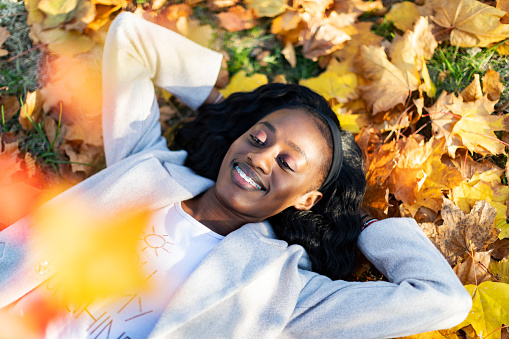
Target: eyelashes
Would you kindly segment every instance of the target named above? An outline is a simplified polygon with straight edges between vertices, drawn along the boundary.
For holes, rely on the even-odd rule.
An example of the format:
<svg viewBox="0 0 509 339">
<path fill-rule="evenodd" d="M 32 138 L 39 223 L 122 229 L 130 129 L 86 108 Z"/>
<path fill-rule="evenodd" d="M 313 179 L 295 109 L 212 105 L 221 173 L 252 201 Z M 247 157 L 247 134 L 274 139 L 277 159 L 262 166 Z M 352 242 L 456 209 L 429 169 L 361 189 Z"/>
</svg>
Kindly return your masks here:
<svg viewBox="0 0 509 339">
<path fill-rule="evenodd" d="M 276 159 L 277 161 L 283 168 L 291 171 L 294 172 L 292 168 L 289 165 L 282 157 L 278 156 Z M 251 134 L 249 134 L 250 137 L 255 146 L 260 147 L 266 146 L 264 145 L 266 144 L 257 137 Z"/>
<path fill-rule="evenodd" d="M 265 145 L 260 139 L 255 136 L 251 134 L 248 135 L 250 136 L 252 140 L 256 145 L 263 146 Z"/>
</svg>

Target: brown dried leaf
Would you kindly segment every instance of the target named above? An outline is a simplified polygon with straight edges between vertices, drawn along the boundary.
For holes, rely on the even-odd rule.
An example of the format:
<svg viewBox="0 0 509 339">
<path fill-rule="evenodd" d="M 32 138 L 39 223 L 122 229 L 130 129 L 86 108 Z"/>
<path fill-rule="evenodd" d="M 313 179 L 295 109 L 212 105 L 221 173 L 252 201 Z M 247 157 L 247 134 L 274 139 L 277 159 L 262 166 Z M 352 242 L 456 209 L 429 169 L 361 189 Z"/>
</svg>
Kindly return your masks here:
<svg viewBox="0 0 509 339">
<path fill-rule="evenodd" d="M 497 260 L 501 260 L 505 258 L 509 255 L 509 239 L 507 238 L 502 239 L 502 240 L 498 239 L 493 243 L 489 246 L 488 250 L 492 250 L 491 254 L 493 258 Z"/>
<path fill-rule="evenodd" d="M 500 79 L 499 73 L 491 69 L 489 69 L 483 77 L 482 80 L 484 93 L 487 95 L 489 100 L 497 102 L 499 100 L 501 93 L 503 89 L 503 85 Z"/>
<path fill-rule="evenodd" d="M 435 240 L 436 244 L 451 266 L 455 265 L 460 261 L 466 258 L 471 251 L 480 252 L 486 251 L 487 247 L 496 240 L 499 232 L 493 226 L 494 221 L 497 213 L 496 209 L 486 201 L 477 201 L 469 214 L 466 214 L 450 200 L 444 198 L 444 202 L 442 210 L 443 225 L 438 228 L 439 233 Z"/>
<path fill-rule="evenodd" d="M 363 97 L 371 108 L 374 114 L 387 111 L 399 104 L 405 104 L 410 93 L 418 88 L 418 84 L 414 81 L 409 82 L 409 80 L 402 71 L 389 61 L 383 48 L 374 46 L 362 46 L 357 64 L 360 69 L 364 77 L 372 82 L 367 85 L 359 86 Z"/>
<path fill-rule="evenodd" d="M 3 108 L 3 116 L 6 122 L 10 120 L 19 110 L 20 108 L 20 104 L 19 99 L 15 96 L 1 96 L 0 94 L 0 116 Z"/>
<path fill-rule="evenodd" d="M 31 156 L 29 152 L 28 151 L 25 155 L 24 159 L 26 168 L 27 175 L 30 177 L 33 177 L 37 172 L 37 168 L 35 159 Z"/>
<path fill-rule="evenodd" d="M 487 269 L 490 263 L 491 257 L 490 252 L 488 251 L 486 252 L 474 252 L 473 257 L 469 255 L 467 259 L 463 262 L 457 264 L 453 269 L 456 274 L 463 285 L 474 284 L 479 284 L 485 281 L 489 281 L 491 276 L 487 273 Z"/>
<path fill-rule="evenodd" d="M 473 80 L 461 93 L 462 99 L 463 97 L 464 102 L 474 102 L 479 99 L 482 98 L 483 94 L 480 82 L 479 74 L 475 74 Z"/>
<path fill-rule="evenodd" d="M 293 8 L 297 9 L 301 8 L 308 14 L 312 17 L 322 17 L 328 8 L 332 6 L 335 0 L 293 0 Z"/>
<path fill-rule="evenodd" d="M 430 238 L 435 238 L 437 235 L 436 225 L 432 222 L 426 222 L 422 223 L 419 223 L 419 225 L 421 229 L 426 236 Z"/>
<path fill-rule="evenodd" d="M 94 169 L 94 165 L 102 154 L 102 147 L 93 146 L 83 143 L 74 143 L 66 142 L 60 146 L 60 150 L 64 153 L 70 158 L 71 166 L 73 172 L 83 171 L 87 177 L 93 173 Z"/>
<path fill-rule="evenodd" d="M 507 13 L 503 11 L 475 0 L 453 0 L 449 1 L 437 0 L 432 0 L 432 5 L 435 10 L 433 17 L 434 22 L 440 26 L 448 29 L 451 28 L 450 39 L 452 45 L 463 47 L 485 47 L 492 43 L 501 41 L 509 37 L 509 25 L 502 24 L 500 20 Z"/>
<path fill-rule="evenodd" d="M 360 46 L 365 45 L 375 45 L 379 46 L 383 39 L 382 37 L 372 32 L 371 27 L 373 24 L 369 22 L 359 22 L 352 25 L 353 30 L 350 34 L 352 38 L 345 43 L 344 47 L 333 53 L 334 57 L 335 56 L 344 62 L 353 65 L 359 54 Z"/>
<path fill-rule="evenodd" d="M 366 12 L 376 12 L 376 15 L 380 15 L 384 8 L 381 0 L 376 0 L 370 1 L 356 0 L 335 0 L 333 10 L 339 13 L 352 13 L 358 16 Z"/>
<path fill-rule="evenodd" d="M 296 57 L 295 50 L 292 43 L 288 41 L 285 45 L 284 49 L 282 50 L 282 54 L 283 54 L 285 58 L 291 66 L 293 68 L 297 67 L 296 66 L 297 61 Z"/>
<path fill-rule="evenodd" d="M 495 164 L 490 161 L 483 159 L 479 161 L 474 161 L 466 149 L 461 149 L 456 152 L 456 158 L 454 159 L 449 158 L 447 155 L 442 156 L 442 163 L 448 166 L 452 167 L 456 167 L 463 177 L 468 180 L 472 178 L 475 173 L 481 173 L 497 168 Z"/>
<path fill-rule="evenodd" d="M 0 48 L 6 40 L 10 37 L 10 32 L 4 27 L 0 27 Z M 4 49 L 0 49 L 0 57 L 4 56 L 8 54 L 8 51 Z"/>
<path fill-rule="evenodd" d="M 366 175 L 367 179 L 367 187 L 363 204 L 371 209 L 377 210 L 379 213 L 383 214 L 387 213 L 389 205 L 388 198 L 389 190 L 387 180 L 397 163 L 399 155 L 399 150 L 395 147 L 395 143 L 391 142 L 380 146 L 371 156 Z"/>
<path fill-rule="evenodd" d="M 253 10 L 247 10 L 240 6 L 237 6 L 229 8 L 228 12 L 224 12 L 217 14 L 220 22 L 220 26 L 230 31 L 238 31 L 252 28 L 256 23 Z"/>
<path fill-rule="evenodd" d="M 507 130 L 509 127 L 509 116 L 505 115 L 492 115 L 495 103 L 484 96 L 475 102 L 464 102 L 461 96 L 457 97 L 453 94 L 446 94 L 444 91 L 434 105 L 428 110 L 433 124 L 432 128 L 434 133 L 438 138 L 445 137 L 449 156 L 454 159 L 457 147 L 464 147 L 471 151 L 482 155 L 493 154 L 499 154 L 504 152 L 504 144 L 499 141 L 494 132 L 502 130 Z"/>
<path fill-rule="evenodd" d="M 350 14 L 331 12 L 328 18 L 324 18 L 321 16 L 313 17 L 308 20 L 306 20 L 310 29 L 302 31 L 302 40 L 299 44 L 303 46 L 302 52 L 306 58 L 316 60 L 320 56 L 329 54 L 341 48 L 343 44 L 351 38 L 348 32 L 355 21 L 355 16 Z"/>
</svg>

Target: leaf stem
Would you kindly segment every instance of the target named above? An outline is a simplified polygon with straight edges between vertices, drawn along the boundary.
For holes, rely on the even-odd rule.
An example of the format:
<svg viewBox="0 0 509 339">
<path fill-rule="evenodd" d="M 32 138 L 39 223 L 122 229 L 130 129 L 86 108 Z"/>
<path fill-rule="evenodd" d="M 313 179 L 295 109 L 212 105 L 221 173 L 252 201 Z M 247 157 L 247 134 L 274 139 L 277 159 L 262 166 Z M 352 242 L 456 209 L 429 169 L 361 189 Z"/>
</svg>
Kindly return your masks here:
<svg viewBox="0 0 509 339">
<path fill-rule="evenodd" d="M 484 339 L 488 338 L 489 336 L 495 332 L 504 328 L 505 328 L 509 327 L 509 325 L 506 325 L 502 326 L 494 330 L 487 335 Z"/>
<path fill-rule="evenodd" d="M 499 142 L 509 147 L 509 143 L 507 143 L 495 137 L 493 137 L 479 133 L 471 131 L 465 131 L 465 132 L 474 134 L 488 138 Z"/>
<path fill-rule="evenodd" d="M 17 16 L 23 15 L 27 15 L 29 13 L 14 13 L 16 14 L 12 14 L 4 15 L 0 16 L 0 18 L 6 17 Z"/>
<path fill-rule="evenodd" d="M 42 43 L 34 47 L 33 47 L 26 51 L 7 60 L 7 62 L 10 62 L 30 52 L 34 50 L 45 46 L 49 44 L 46 42 L 44 43 Z"/>
</svg>

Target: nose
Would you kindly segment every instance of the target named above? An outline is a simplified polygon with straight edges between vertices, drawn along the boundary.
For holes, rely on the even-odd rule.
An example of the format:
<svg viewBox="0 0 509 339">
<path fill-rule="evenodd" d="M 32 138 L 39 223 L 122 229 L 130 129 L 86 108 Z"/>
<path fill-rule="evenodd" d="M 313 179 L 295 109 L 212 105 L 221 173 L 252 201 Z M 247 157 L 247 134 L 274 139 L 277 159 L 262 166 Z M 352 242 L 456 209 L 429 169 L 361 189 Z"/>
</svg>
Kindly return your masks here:
<svg viewBox="0 0 509 339">
<path fill-rule="evenodd" d="M 272 167 L 274 163 L 274 159 L 276 159 L 276 155 L 277 151 L 274 147 L 265 147 L 263 148 L 254 148 L 248 153 L 247 157 L 249 161 L 252 166 L 259 169 L 262 173 L 266 175 L 271 173 Z"/>
</svg>

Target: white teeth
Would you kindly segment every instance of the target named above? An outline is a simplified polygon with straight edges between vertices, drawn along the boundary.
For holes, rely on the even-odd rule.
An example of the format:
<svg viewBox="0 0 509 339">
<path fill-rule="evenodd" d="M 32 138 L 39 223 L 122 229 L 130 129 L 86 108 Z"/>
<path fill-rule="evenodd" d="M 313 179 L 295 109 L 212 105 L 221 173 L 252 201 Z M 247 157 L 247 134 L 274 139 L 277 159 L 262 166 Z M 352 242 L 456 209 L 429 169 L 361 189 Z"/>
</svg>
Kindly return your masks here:
<svg viewBox="0 0 509 339">
<path fill-rule="evenodd" d="M 243 179 L 250 184 L 260 190 L 263 188 L 260 186 L 251 178 L 237 166 L 235 166 L 235 168 L 236 170 Z"/>
</svg>

